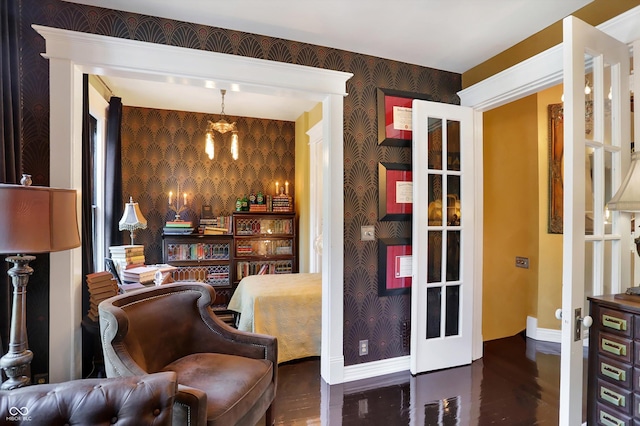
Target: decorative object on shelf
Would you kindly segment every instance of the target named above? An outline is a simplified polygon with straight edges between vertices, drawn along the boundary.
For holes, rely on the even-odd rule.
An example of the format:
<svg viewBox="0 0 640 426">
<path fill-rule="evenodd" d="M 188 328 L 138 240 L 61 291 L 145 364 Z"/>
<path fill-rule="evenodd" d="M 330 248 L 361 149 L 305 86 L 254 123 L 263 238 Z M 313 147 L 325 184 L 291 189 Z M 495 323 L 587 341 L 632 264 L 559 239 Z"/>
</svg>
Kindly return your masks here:
<svg viewBox="0 0 640 426">
<path fill-rule="evenodd" d="M 412 278 L 412 247 L 410 238 L 394 238 L 392 239 L 380 239 L 378 253 L 379 258 L 378 271 L 378 296 L 384 296 L 403 294 L 410 292 Z"/>
<path fill-rule="evenodd" d="M 431 101 L 432 97 L 427 95 L 394 90 L 377 88 L 378 145 L 405 147 L 410 147 L 412 138 L 412 125 L 411 121 L 412 109 L 412 100 L 417 99 Z"/>
<path fill-rule="evenodd" d="M 411 220 L 412 208 L 413 204 L 412 199 L 412 176 L 411 165 L 407 164 L 389 163 L 378 163 L 378 170 L 379 211 L 379 220 L 383 221 L 404 220 Z"/>
<path fill-rule="evenodd" d="M 224 99 L 226 92 L 223 88 L 220 92 L 222 97 L 221 112 L 221 119 L 215 122 L 208 121 L 208 126 L 206 134 L 206 138 L 205 151 L 210 159 L 214 159 L 214 131 L 223 134 L 228 132 L 232 132 L 231 143 L 231 148 L 232 158 L 237 161 L 239 153 L 239 147 L 237 127 L 235 122 L 230 123 L 225 119 L 226 115 L 224 111 Z"/>
<path fill-rule="evenodd" d="M 636 213 L 640 212 L 640 152 L 633 152 L 631 156 L 631 163 L 629 170 L 617 192 L 612 198 L 607 205 L 608 211 L 618 211 Z M 626 294 L 640 295 L 640 285 L 627 289 Z M 636 236 L 635 241 L 637 254 L 640 256 L 640 236 Z M 635 219 L 640 221 L 640 215 Z"/>
<path fill-rule="evenodd" d="M 175 222 L 181 221 L 180 213 L 187 209 L 187 205 L 188 197 L 186 192 L 182 192 L 182 196 L 181 198 L 180 185 L 178 182 L 177 188 L 177 192 L 175 198 L 175 205 L 173 204 L 174 198 L 173 192 L 171 190 L 169 193 L 168 203 L 171 210 L 175 211 Z"/>
<path fill-rule="evenodd" d="M 74 190 L 4 184 L 0 184 L 0 236 L 0 253 L 19 254 L 6 257 L 6 261 L 15 264 L 7 273 L 12 277 L 13 299 L 9 350 L 0 360 L 0 364 L 8 379 L 2 383 L 1 389 L 13 389 L 30 384 L 30 379 L 27 375 L 33 354 L 28 348 L 26 324 L 26 289 L 29 277 L 34 271 L 28 264 L 36 258 L 23 253 L 45 253 L 68 250 L 81 245 L 77 221 L 77 192 Z M 24 179 L 27 184 L 29 179 Z"/>
<path fill-rule="evenodd" d="M 130 201 L 126 203 L 122 218 L 119 222 L 119 230 L 121 231 L 126 230 L 130 232 L 131 245 L 134 245 L 134 231 L 137 229 L 147 229 L 147 221 L 142 214 L 139 207 L 138 203 L 134 203 L 130 195 Z"/>
</svg>

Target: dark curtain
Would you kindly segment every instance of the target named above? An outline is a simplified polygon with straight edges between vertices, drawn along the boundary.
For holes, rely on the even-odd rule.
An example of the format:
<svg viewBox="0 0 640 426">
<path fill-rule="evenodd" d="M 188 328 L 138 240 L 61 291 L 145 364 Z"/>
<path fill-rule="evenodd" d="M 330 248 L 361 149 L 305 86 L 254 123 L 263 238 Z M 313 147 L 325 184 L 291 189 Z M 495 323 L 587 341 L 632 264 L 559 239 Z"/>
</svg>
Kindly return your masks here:
<svg viewBox="0 0 640 426">
<path fill-rule="evenodd" d="M 18 183 L 21 175 L 21 119 L 19 57 L 18 9 L 16 0 L 5 0 L 0 2 L 0 107 L 2 114 L 2 120 L 0 120 L 0 134 L 2 138 L 0 161 L 0 182 L 13 184 Z M 12 285 L 6 272 L 10 265 L 3 261 L 0 273 L 4 271 L 3 277 L 0 277 L 0 350 L 2 354 L 6 353 L 9 337 Z"/>
<path fill-rule="evenodd" d="M 82 274 L 83 278 L 82 295 L 83 328 L 82 351 L 83 365 L 82 363 L 83 377 L 89 376 L 92 371 L 93 361 L 96 355 L 95 344 L 97 324 L 94 324 L 85 316 L 89 308 L 89 292 L 85 277 L 95 271 L 94 263 L 93 212 L 94 188 L 93 140 L 91 133 L 91 117 L 89 111 L 89 82 L 88 75 L 84 73 L 83 78 L 82 130 L 82 194 L 81 205 L 82 223 L 81 227 L 82 247 Z"/>
<path fill-rule="evenodd" d="M 105 240 L 107 251 L 107 255 L 109 255 L 108 248 L 110 246 L 122 245 L 122 234 L 118 226 L 124 207 L 122 193 L 121 139 L 122 103 L 120 97 L 111 97 L 109 104 L 108 117 L 107 115 L 105 181 L 105 215 L 106 231 Z"/>
</svg>

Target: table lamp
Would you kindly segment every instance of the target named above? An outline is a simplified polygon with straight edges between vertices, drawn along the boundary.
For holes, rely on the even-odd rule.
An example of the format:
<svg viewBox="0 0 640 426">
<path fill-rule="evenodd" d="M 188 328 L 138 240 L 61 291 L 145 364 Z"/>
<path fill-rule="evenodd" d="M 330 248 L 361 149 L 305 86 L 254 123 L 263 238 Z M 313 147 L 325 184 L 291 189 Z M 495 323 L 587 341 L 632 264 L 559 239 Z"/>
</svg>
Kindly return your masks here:
<svg viewBox="0 0 640 426">
<path fill-rule="evenodd" d="M 631 164 L 629 170 L 616 194 L 612 197 L 607 206 L 610 211 L 619 211 L 636 213 L 640 212 L 640 152 L 633 152 L 631 158 Z M 626 294 L 640 295 L 640 286 L 628 288 Z M 640 236 L 634 240 L 636 247 L 636 252 L 640 256 Z"/>
<path fill-rule="evenodd" d="M 13 254 L 5 258 L 14 265 L 7 273 L 12 279 L 13 295 L 9 347 L 8 351 L 0 360 L 0 365 L 8 378 L 0 387 L 4 389 L 13 389 L 30 384 L 30 378 L 26 376 L 33 354 L 28 348 L 26 324 L 26 289 L 29 277 L 34 272 L 28 263 L 36 258 L 24 253 L 46 253 L 67 250 L 81 245 L 77 221 L 77 194 L 76 190 L 59 189 L 47 187 L 31 187 L 29 175 L 23 175 L 23 185 L 0 184 L 0 254 Z"/>
<path fill-rule="evenodd" d="M 126 203 L 124 212 L 122 217 L 119 223 L 119 230 L 126 230 L 130 231 L 131 245 L 134 245 L 134 231 L 137 229 L 147 229 L 147 221 L 142 214 L 138 205 L 138 203 L 134 203 L 131 196 L 130 201 Z"/>
</svg>

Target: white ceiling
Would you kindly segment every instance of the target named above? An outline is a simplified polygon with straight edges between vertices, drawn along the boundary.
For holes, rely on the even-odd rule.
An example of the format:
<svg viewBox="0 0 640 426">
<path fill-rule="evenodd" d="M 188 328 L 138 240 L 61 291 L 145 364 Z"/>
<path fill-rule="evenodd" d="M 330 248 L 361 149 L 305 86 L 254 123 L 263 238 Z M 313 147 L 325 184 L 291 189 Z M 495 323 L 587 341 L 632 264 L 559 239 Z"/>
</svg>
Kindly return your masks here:
<svg viewBox="0 0 640 426">
<path fill-rule="evenodd" d="M 588 4 L 593 0 L 299 0 L 179 0 L 65 0 L 72 2 L 179 20 L 319 45 L 459 73 L 463 73 Z M 220 95 L 218 91 L 199 89 L 189 87 L 106 77 L 106 83 L 125 105 L 214 113 L 220 113 Z M 290 99 L 266 97 L 255 99 L 247 94 L 228 92 L 225 99 L 225 112 L 230 115 L 292 120 L 313 106 L 304 101 L 299 103 Z"/>
</svg>

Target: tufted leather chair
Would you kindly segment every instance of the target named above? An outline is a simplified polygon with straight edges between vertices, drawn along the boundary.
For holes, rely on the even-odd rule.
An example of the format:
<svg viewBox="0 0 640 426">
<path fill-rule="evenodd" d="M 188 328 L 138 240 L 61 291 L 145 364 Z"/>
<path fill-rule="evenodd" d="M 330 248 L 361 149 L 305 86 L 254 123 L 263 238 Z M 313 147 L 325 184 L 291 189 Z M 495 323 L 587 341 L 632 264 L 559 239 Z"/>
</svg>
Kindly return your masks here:
<svg viewBox="0 0 640 426">
<path fill-rule="evenodd" d="M 267 426 L 273 423 L 272 406 L 277 386 L 277 342 L 275 337 L 238 331 L 217 318 L 211 307 L 216 292 L 210 285 L 199 283 L 175 283 L 133 291 L 107 299 L 99 305 L 100 325 L 107 377 L 127 376 L 166 371 L 176 371 L 179 386 L 174 407 L 174 425 L 254 425 L 265 415 Z"/>
<path fill-rule="evenodd" d="M 122 426 L 171 425 L 175 395 L 177 391 L 176 373 L 171 372 L 162 372 L 157 374 L 109 379 L 85 379 L 53 384 L 34 385 L 11 390 L 0 391 L 0 425 L 95 426 L 116 424 Z"/>
</svg>

